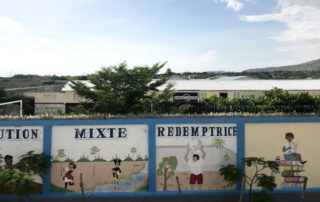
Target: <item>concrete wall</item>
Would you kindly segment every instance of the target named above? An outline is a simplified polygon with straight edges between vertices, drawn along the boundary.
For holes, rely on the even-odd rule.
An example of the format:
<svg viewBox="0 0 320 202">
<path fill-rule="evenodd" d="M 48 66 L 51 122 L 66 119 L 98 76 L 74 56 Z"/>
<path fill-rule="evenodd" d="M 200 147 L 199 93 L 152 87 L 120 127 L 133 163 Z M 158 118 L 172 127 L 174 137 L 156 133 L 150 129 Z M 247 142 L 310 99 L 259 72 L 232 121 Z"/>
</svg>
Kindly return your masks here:
<svg viewBox="0 0 320 202">
<path fill-rule="evenodd" d="M 294 140 L 298 145 L 298 152 L 301 153 L 303 158 L 309 162 L 305 165 L 304 175 L 309 177 L 307 191 L 320 192 L 320 176 L 319 172 L 320 166 L 319 156 L 320 152 L 319 142 L 320 138 L 320 117 L 277 117 L 263 118 L 172 118 L 150 119 L 125 119 L 103 120 L 13 120 L 0 121 L 0 130 L 14 128 L 12 131 L 25 128 L 43 128 L 43 135 L 39 139 L 43 144 L 43 152 L 49 155 L 57 156 L 52 150 L 55 144 L 53 140 L 55 135 L 54 130 L 55 127 L 67 126 L 88 127 L 94 126 L 98 127 L 107 126 L 121 125 L 125 127 L 137 125 L 146 125 L 148 138 L 144 138 L 148 145 L 148 164 L 146 168 L 148 171 L 148 184 L 147 191 L 141 192 L 110 192 L 90 193 L 89 196 L 111 196 L 115 197 L 126 196 L 160 196 L 177 195 L 178 191 L 157 191 L 156 185 L 157 173 L 156 175 L 157 165 L 162 157 L 174 153 L 181 159 L 186 150 L 185 147 L 168 149 L 159 147 L 159 153 L 157 152 L 156 129 L 157 125 L 202 125 L 223 124 L 221 125 L 234 124 L 237 126 L 237 153 L 229 153 L 230 161 L 236 163 L 237 167 L 242 168 L 241 161 L 244 157 L 262 157 L 268 160 L 274 160 L 277 155 L 283 159 L 282 146 L 285 140 L 283 135 L 287 132 L 293 132 L 295 136 Z M 42 188 L 42 194 L 35 196 L 35 198 L 76 197 L 82 196 L 78 193 L 58 194 L 52 194 L 51 187 L 51 171 L 44 177 Z M 184 191 L 185 194 L 191 195 L 214 194 L 235 194 L 240 192 L 241 188 L 241 183 L 233 189 L 217 190 L 212 189 L 208 190 L 194 191 Z M 278 173 L 276 176 L 278 186 L 275 192 L 278 193 L 286 192 L 293 193 L 300 192 L 301 189 L 280 188 L 282 179 Z M 208 153 L 207 160 L 217 159 L 218 152 L 212 146 L 208 145 L 204 148 Z M 0 141 L 0 153 L 4 155 L 6 145 L 5 141 Z M 7 195 L 0 195 L 0 199 L 9 199 L 13 196 Z M 182 161 L 177 169 L 181 170 L 185 170 L 185 166 Z M 246 169 L 248 175 L 252 174 L 252 170 Z M 208 161 L 208 167 L 213 162 Z M 62 136 L 68 133 L 61 132 Z M 12 144 L 14 140 L 8 140 Z M 109 170 L 104 167 L 100 169 Z M 33 141 L 25 140 L 31 143 Z M 23 148 L 23 145 L 18 147 Z M 207 178 L 205 180 L 212 180 Z M 80 170 L 80 166 L 77 171 Z"/>
<path fill-rule="evenodd" d="M 283 145 L 285 142 L 285 133 L 289 132 L 293 133 L 295 137 L 293 141 L 298 144 L 297 152 L 301 154 L 303 159 L 308 161 L 304 167 L 305 171 L 300 174 L 309 177 L 308 183 L 308 187 L 320 187 L 320 163 L 319 159 L 320 149 L 319 142 L 320 144 L 320 123 L 299 123 L 253 123 L 245 124 L 245 156 L 248 157 L 257 156 L 263 157 L 268 160 L 274 160 L 276 156 L 280 156 L 284 160 L 282 149 Z M 280 188 L 281 182 L 283 182 L 283 177 L 276 175 L 277 183 Z M 248 175 L 252 175 L 253 170 L 247 170 Z"/>
</svg>

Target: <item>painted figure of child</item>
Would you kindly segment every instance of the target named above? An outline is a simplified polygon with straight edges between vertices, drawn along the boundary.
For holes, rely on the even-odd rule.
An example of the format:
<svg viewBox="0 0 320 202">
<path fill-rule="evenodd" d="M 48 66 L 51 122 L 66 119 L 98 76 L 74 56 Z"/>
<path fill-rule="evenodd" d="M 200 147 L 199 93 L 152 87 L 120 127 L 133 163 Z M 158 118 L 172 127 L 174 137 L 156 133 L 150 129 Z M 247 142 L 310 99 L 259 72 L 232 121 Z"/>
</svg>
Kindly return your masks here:
<svg viewBox="0 0 320 202">
<path fill-rule="evenodd" d="M 201 159 L 200 156 L 197 154 L 193 154 L 193 157 L 191 161 L 190 162 L 188 158 L 189 152 L 189 147 L 187 147 L 187 152 L 185 155 L 184 160 L 187 162 L 190 169 L 190 181 L 191 189 L 194 190 L 194 185 L 197 184 L 198 184 L 198 190 L 201 190 L 201 186 L 203 183 L 202 165 L 205 158 L 206 154 L 203 148 L 203 144 L 200 149 L 202 153 Z"/>
<path fill-rule="evenodd" d="M 5 161 L 5 167 L 4 165 L 5 169 L 9 169 L 12 168 L 13 164 L 13 156 L 9 155 L 5 155 L 5 159 L 4 157 Z"/>
<path fill-rule="evenodd" d="M 69 167 L 64 168 L 65 174 L 63 177 L 63 179 L 65 183 L 65 189 L 67 189 L 68 184 L 70 185 L 74 185 L 74 178 L 72 174 L 72 173 L 76 167 L 76 164 L 72 162 L 70 162 L 68 166 Z"/>
<path fill-rule="evenodd" d="M 308 161 L 302 161 L 302 159 L 301 154 L 297 153 L 297 144 L 296 144 L 291 141 L 295 138 L 294 137 L 293 133 L 289 132 L 285 134 L 285 139 L 288 140 L 284 143 L 283 148 L 284 156 L 285 160 L 298 161 L 302 164 L 304 164 Z"/>
</svg>

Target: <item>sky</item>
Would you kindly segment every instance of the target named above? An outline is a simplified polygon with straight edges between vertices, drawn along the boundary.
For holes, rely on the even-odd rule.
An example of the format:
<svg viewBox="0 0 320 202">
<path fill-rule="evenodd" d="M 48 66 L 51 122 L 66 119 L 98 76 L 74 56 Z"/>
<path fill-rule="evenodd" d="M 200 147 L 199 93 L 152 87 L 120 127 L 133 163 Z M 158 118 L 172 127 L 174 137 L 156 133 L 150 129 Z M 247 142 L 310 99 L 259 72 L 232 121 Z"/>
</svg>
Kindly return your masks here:
<svg viewBox="0 0 320 202">
<path fill-rule="evenodd" d="M 138 66 L 152 65 L 158 62 L 168 62 L 162 71 L 169 68 L 174 72 L 235 71 L 241 71 L 253 68 L 296 64 L 320 58 L 320 0 L 314 0 L 27 0 L 0 0 L 0 76 L 7 77 L 17 74 L 62 75 L 82 75 L 94 73 L 105 67 L 126 61 L 129 67 Z"/>
</svg>

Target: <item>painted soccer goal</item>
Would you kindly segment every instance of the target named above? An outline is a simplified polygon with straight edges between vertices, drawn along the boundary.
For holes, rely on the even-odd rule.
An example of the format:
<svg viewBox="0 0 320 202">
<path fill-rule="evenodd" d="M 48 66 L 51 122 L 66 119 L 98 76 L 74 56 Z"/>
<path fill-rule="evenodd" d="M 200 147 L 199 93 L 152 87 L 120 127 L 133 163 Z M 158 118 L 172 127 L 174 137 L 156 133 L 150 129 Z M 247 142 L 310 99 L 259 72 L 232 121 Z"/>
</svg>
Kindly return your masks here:
<svg viewBox="0 0 320 202">
<path fill-rule="evenodd" d="M 16 101 L 7 102 L 3 103 L 0 103 L 0 111 L 3 111 L 7 106 L 20 104 L 19 107 L 19 113 L 21 117 L 23 114 L 22 100 L 18 100 Z M 12 112 L 13 111 L 13 112 L 16 110 L 12 109 L 14 110 L 10 110 L 8 110 Z"/>
</svg>

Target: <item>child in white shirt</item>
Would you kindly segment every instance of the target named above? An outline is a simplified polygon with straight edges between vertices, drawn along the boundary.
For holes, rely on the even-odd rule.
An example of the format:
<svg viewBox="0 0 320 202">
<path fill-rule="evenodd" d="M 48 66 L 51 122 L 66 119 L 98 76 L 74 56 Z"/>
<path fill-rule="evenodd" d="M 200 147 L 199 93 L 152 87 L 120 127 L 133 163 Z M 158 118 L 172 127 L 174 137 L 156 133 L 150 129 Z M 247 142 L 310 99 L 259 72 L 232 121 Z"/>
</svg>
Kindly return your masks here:
<svg viewBox="0 0 320 202">
<path fill-rule="evenodd" d="M 302 164 L 304 164 L 308 161 L 302 161 L 302 159 L 301 154 L 297 153 L 297 144 L 296 144 L 291 141 L 295 138 L 294 137 L 293 133 L 289 132 L 285 134 L 285 139 L 288 141 L 284 143 L 283 148 L 284 156 L 285 160 L 298 161 Z"/>
</svg>

